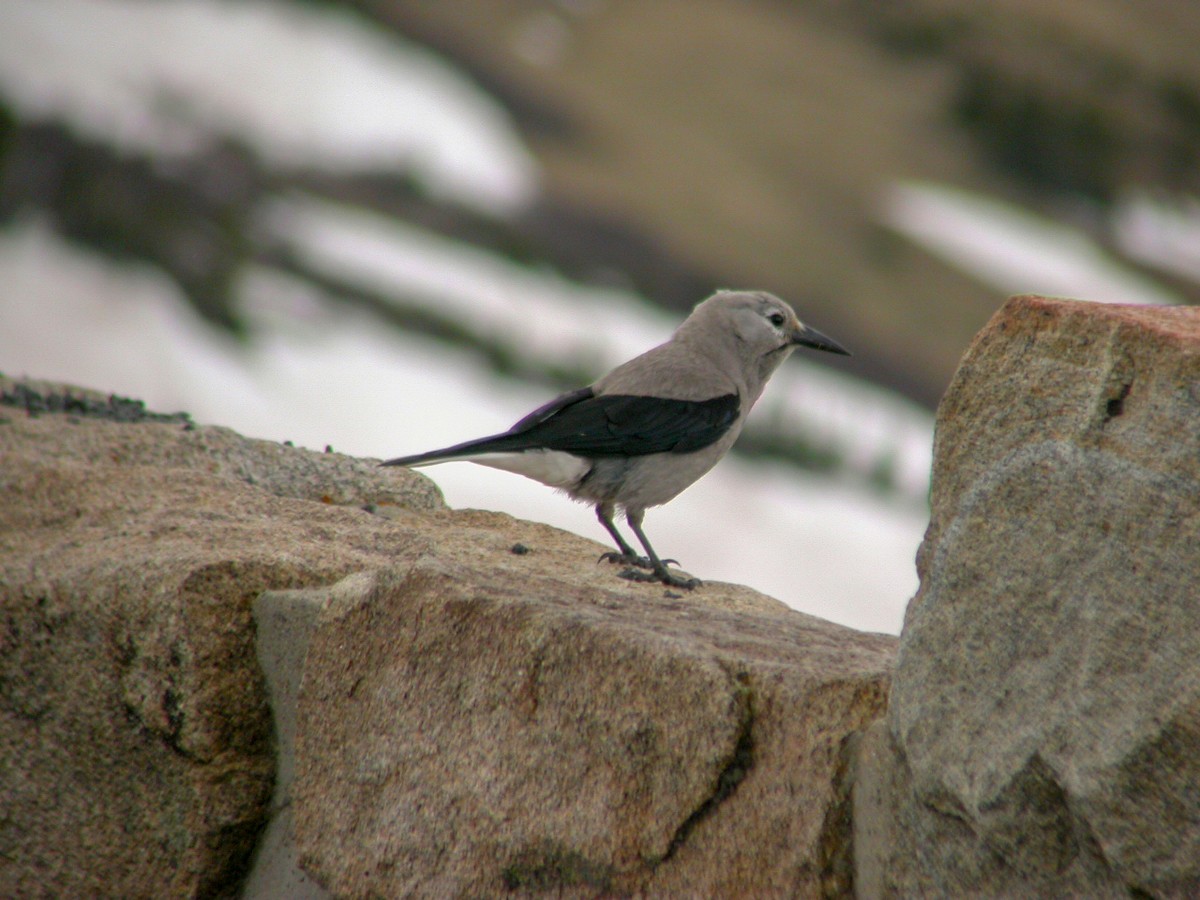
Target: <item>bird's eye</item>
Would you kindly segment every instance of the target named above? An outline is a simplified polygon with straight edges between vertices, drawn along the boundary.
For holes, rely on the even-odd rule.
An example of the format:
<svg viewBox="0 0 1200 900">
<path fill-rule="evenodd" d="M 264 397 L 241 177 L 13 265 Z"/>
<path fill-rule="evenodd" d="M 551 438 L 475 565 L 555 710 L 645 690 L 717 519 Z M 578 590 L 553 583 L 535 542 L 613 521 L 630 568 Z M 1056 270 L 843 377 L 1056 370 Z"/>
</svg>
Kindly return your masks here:
<svg viewBox="0 0 1200 900">
<path fill-rule="evenodd" d="M 781 327 L 785 324 L 786 318 L 782 313 L 776 312 L 771 314 L 768 318 L 772 325 L 776 327 Z"/>
</svg>

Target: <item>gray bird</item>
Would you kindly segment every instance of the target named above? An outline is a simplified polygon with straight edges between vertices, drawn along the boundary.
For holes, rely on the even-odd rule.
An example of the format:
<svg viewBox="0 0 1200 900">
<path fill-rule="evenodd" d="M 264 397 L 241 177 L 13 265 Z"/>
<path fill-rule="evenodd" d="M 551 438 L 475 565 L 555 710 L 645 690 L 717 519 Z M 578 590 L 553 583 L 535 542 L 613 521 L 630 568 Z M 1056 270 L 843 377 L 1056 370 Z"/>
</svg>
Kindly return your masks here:
<svg viewBox="0 0 1200 900">
<path fill-rule="evenodd" d="M 720 291 L 699 304 L 668 341 L 623 364 L 589 386 L 562 395 L 524 417 L 504 433 L 382 463 L 386 466 L 416 466 L 461 460 L 518 473 L 568 493 L 573 499 L 594 504 L 598 518 L 620 551 L 600 558 L 627 566 L 620 577 L 691 589 L 700 582 L 673 574 L 655 552 L 641 527 L 646 508 L 665 504 L 710 470 L 730 449 L 770 376 L 798 345 L 849 356 L 839 343 L 801 322 L 789 305 L 769 293 Z M 647 554 L 643 558 L 626 542 L 612 520 L 616 508 L 620 509 Z"/>
</svg>

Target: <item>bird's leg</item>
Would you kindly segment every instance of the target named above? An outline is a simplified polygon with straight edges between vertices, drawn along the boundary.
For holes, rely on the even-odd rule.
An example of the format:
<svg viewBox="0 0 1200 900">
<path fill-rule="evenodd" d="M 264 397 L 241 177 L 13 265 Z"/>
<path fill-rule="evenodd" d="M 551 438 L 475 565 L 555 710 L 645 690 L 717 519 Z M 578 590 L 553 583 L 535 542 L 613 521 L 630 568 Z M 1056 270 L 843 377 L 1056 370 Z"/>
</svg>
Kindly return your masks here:
<svg viewBox="0 0 1200 900">
<path fill-rule="evenodd" d="M 651 573 L 630 569 L 622 572 L 620 577 L 636 581 L 660 581 L 666 585 L 690 590 L 702 584 L 698 579 L 684 577 L 671 573 L 663 561 L 659 559 L 648 540 L 641 526 L 643 511 L 634 512 L 626 510 L 626 520 L 646 551 L 650 562 Z"/>
<path fill-rule="evenodd" d="M 601 503 L 596 506 L 597 518 L 613 539 L 619 549 L 619 553 L 610 551 L 602 554 L 598 561 L 603 561 L 649 569 L 653 567 L 651 560 L 638 554 L 624 539 L 612 520 L 613 510 L 612 504 Z"/>
</svg>

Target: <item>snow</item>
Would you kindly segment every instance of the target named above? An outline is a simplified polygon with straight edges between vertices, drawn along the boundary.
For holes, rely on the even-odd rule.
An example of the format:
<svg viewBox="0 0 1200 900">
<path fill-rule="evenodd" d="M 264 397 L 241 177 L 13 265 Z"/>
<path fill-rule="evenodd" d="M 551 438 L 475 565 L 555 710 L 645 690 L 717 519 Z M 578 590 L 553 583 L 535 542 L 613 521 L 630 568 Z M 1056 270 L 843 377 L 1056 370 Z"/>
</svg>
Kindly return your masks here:
<svg viewBox="0 0 1200 900">
<path fill-rule="evenodd" d="M 898 182 L 884 198 L 881 215 L 886 223 L 938 256 L 1005 294 L 1029 293 L 1074 297 L 1101 302 L 1171 305 L 1182 302 L 1175 294 L 1119 264 L 1082 232 L 1002 202 L 948 186 L 916 182 Z"/>
<path fill-rule="evenodd" d="M 432 193 L 501 214 L 528 204 L 536 192 L 536 168 L 503 108 L 440 58 L 373 28 L 349 12 L 275 0 L 173 0 L 167 3 L 113 0 L 0 0 L 0 82 L 5 96 L 24 118 L 60 118 L 94 139 L 156 155 L 193 153 L 219 138 L 236 138 L 275 164 L 343 170 L 409 171 Z"/>
<path fill-rule="evenodd" d="M 442 316 L 457 316 L 463 328 L 517 344 L 525 352 L 551 365 L 593 363 L 598 373 L 647 348 L 642 335 L 649 331 L 667 336 L 676 321 L 617 290 L 578 285 L 554 273 L 512 263 L 492 253 L 371 212 L 301 195 L 270 204 L 262 213 L 262 226 L 271 236 L 299 254 L 317 270 L 386 297 L 393 296 L 421 304 Z"/>
<path fill-rule="evenodd" d="M 1188 197 L 1174 200 L 1164 197 L 1156 197 L 1146 192 L 1132 191 L 1118 202 L 1113 217 L 1114 238 L 1123 251 L 1136 260 L 1200 284 L 1200 198 Z"/>
</svg>

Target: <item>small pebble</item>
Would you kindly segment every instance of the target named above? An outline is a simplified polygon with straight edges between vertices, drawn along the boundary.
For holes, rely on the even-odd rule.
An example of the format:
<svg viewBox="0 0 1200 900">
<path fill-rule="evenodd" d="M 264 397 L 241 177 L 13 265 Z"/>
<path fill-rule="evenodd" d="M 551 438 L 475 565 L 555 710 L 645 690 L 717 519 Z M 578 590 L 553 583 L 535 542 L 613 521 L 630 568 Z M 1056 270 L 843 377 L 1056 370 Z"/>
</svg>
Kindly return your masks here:
<svg viewBox="0 0 1200 900">
<path fill-rule="evenodd" d="M 512 545 L 509 552 L 516 555 L 525 555 L 531 552 L 531 549 L 527 546 L 519 542 Z"/>
</svg>

